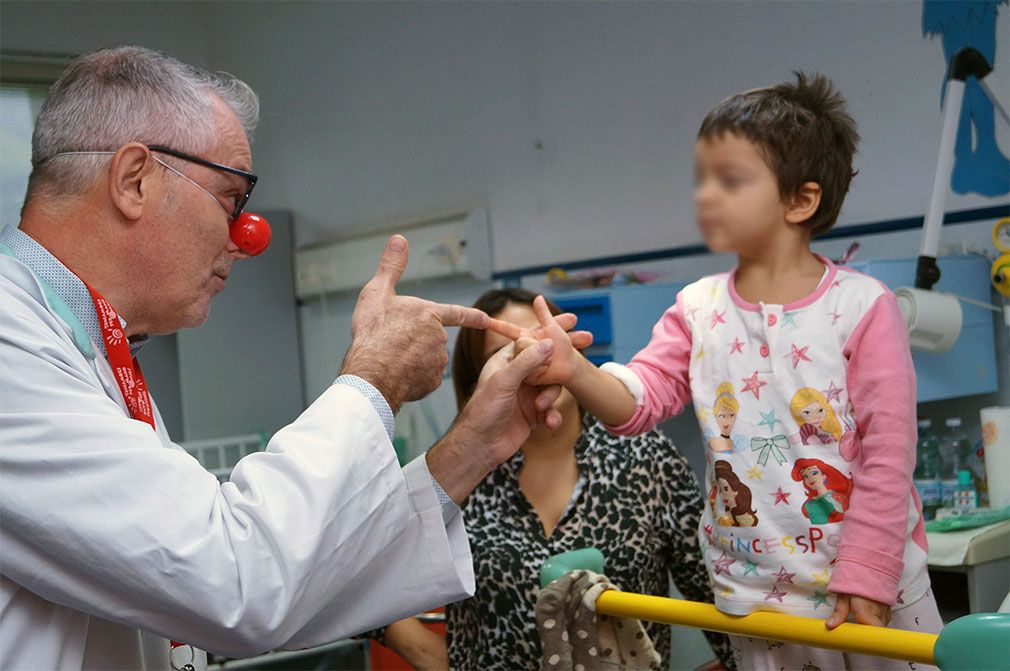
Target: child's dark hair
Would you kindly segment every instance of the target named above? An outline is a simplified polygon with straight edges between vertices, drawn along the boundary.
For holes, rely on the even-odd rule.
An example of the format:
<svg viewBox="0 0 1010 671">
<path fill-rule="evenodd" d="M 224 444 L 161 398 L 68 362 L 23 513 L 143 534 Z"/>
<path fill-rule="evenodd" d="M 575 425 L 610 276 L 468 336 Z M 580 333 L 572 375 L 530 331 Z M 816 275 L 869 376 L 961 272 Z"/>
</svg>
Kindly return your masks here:
<svg viewBox="0 0 1010 671">
<path fill-rule="evenodd" d="M 827 231 L 835 224 L 853 175 L 852 161 L 859 138 L 855 122 L 845 110 L 845 102 L 827 77 L 817 74 L 810 76 L 795 71 L 797 81 L 739 93 L 721 102 L 703 119 L 698 138 L 710 139 L 729 132 L 746 138 L 760 146 L 769 167 L 776 176 L 781 196 L 786 199 L 796 196 L 804 182 L 815 182 L 821 186 L 821 199 L 818 209 L 806 223 L 814 235 Z"/>
</svg>

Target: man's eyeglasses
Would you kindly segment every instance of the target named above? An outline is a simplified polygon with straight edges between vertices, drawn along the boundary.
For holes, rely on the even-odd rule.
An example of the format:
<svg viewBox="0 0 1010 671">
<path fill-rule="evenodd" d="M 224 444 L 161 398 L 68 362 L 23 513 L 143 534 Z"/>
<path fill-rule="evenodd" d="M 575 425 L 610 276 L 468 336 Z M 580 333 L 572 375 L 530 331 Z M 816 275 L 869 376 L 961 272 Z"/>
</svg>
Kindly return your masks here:
<svg viewBox="0 0 1010 671">
<path fill-rule="evenodd" d="M 219 164 L 163 146 L 151 145 L 147 148 L 152 151 L 164 154 L 199 165 L 245 178 L 247 182 L 247 187 L 244 193 L 237 201 L 232 216 L 233 221 L 238 218 L 250 198 L 258 179 L 255 174 L 232 167 Z"/>
<path fill-rule="evenodd" d="M 231 220 L 235 221 L 242 213 L 250 197 L 258 178 L 255 174 L 232 167 L 219 164 L 160 145 L 149 145 L 148 149 L 153 152 L 157 152 L 213 169 L 242 177 L 247 180 L 247 186 L 243 195 L 237 199 L 235 206 L 231 214 Z M 57 153 L 53 156 L 38 162 L 38 167 L 57 157 L 79 155 L 110 155 L 115 153 L 114 151 L 102 150 L 74 150 Z M 157 161 L 165 167 L 191 182 L 216 200 L 217 198 L 203 187 L 162 161 Z"/>
</svg>

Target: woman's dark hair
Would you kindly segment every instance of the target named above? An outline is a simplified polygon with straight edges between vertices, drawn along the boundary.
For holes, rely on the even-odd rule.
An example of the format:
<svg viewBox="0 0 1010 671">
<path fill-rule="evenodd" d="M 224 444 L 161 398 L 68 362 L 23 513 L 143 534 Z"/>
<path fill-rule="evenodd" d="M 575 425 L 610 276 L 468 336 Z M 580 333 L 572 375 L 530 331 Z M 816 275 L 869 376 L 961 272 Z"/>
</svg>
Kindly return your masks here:
<svg viewBox="0 0 1010 671">
<path fill-rule="evenodd" d="M 461 410 L 472 395 L 484 364 L 485 330 L 464 327 L 460 329 L 454 348 L 452 362 L 452 376 L 458 410 Z M 493 317 L 498 315 L 510 304 L 532 306 L 537 294 L 524 289 L 514 288 L 506 288 L 487 291 L 476 300 L 472 306 Z M 558 306 L 548 299 L 547 304 L 552 314 L 557 315 L 562 312 Z"/>
<path fill-rule="evenodd" d="M 739 526 L 737 519 L 740 515 L 749 514 L 754 518 L 755 527 L 758 522 L 756 511 L 752 509 L 752 494 L 748 486 L 742 483 L 728 462 L 723 460 L 719 460 L 714 463 L 714 473 L 716 480 L 721 479 L 725 480 L 730 487 L 736 494 L 736 506 L 730 512 L 734 522 L 734 526 Z"/>
</svg>

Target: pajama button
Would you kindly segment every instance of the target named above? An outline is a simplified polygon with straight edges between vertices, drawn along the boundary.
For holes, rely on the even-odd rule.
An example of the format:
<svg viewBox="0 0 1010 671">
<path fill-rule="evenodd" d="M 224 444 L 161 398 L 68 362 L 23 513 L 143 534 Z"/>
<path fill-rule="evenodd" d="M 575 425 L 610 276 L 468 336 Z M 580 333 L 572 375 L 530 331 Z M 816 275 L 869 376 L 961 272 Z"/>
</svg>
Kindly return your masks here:
<svg viewBox="0 0 1010 671">
<path fill-rule="evenodd" d="M 768 325 L 770 326 L 774 326 L 777 322 L 777 316 L 774 314 L 769 314 L 768 319 Z"/>
<path fill-rule="evenodd" d="M 761 356 L 766 358 L 768 357 L 770 352 L 767 344 L 762 344 L 759 350 Z"/>
</svg>

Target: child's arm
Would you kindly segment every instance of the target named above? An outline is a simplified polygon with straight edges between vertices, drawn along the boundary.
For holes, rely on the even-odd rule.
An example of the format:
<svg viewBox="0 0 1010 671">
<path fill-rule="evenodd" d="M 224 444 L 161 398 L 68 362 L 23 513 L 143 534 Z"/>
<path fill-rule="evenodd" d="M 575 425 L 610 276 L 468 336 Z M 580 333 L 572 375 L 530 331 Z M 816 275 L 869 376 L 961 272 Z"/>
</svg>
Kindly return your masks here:
<svg viewBox="0 0 1010 671">
<path fill-rule="evenodd" d="M 637 409 L 636 400 L 626 385 L 617 378 L 604 372 L 587 359 L 580 355 L 572 375 L 565 384 L 581 406 L 608 426 L 616 427 L 626 424 L 631 420 Z"/>
<path fill-rule="evenodd" d="M 879 297 L 850 336 L 843 350 L 849 361 L 847 377 L 848 393 L 856 414 L 861 445 L 850 503 L 841 527 L 841 540 L 829 588 L 833 593 L 852 597 L 839 600 L 836 611 L 829 620 L 829 627 L 844 620 L 850 606 L 857 619 L 869 618 L 873 624 L 887 623 L 891 606 L 897 602 L 897 587 L 904 568 L 903 557 L 906 542 L 916 445 L 916 384 L 906 328 L 893 293 L 887 292 Z"/>
<path fill-rule="evenodd" d="M 539 296 L 533 305 L 541 325 L 535 338 L 551 337 L 555 346 L 549 367 L 533 382 L 537 384 L 564 384 L 586 410 L 606 424 L 613 432 L 626 435 L 639 433 L 651 429 L 661 420 L 679 413 L 690 400 L 688 372 L 691 352 L 691 332 L 685 320 L 680 295 L 677 303 L 666 311 L 654 328 L 651 342 L 634 357 L 627 367 L 607 363 L 600 370 L 574 349 L 563 329 L 555 324 L 544 301 Z"/>
<path fill-rule="evenodd" d="M 537 339 L 550 338 L 555 345 L 549 364 L 528 380 L 532 384 L 541 385 L 562 384 L 570 390 L 583 408 L 606 424 L 618 425 L 626 423 L 636 411 L 636 400 L 627 387 L 616 378 L 601 371 L 579 352 L 571 334 L 565 331 L 566 324 L 551 314 L 543 297 L 538 295 L 533 305 L 540 327 L 531 332 L 524 333 L 517 341 L 517 351 L 521 351 Z"/>
</svg>

